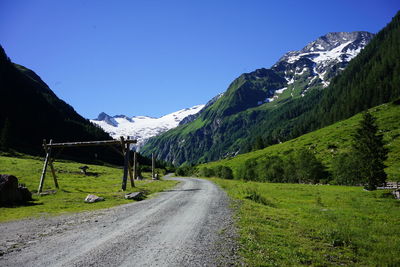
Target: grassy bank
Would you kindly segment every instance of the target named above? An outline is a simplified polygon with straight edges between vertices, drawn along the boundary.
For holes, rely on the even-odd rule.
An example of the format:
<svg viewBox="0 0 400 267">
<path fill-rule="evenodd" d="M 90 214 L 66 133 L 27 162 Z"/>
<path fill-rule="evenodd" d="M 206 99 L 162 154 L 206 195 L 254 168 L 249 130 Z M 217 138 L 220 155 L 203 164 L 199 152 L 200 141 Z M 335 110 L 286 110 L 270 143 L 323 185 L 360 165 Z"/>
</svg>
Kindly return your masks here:
<svg viewBox="0 0 400 267">
<path fill-rule="evenodd" d="M 225 189 L 232 198 L 241 200 L 237 213 L 240 232 L 241 253 L 244 257 L 247 265 L 252 266 L 299 266 L 303 265 L 322 266 L 335 266 L 339 265 L 356 266 L 399 266 L 400 237 L 397 231 L 400 226 L 400 201 L 393 199 L 387 191 L 378 191 L 368 192 L 359 187 L 331 186 L 323 185 L 283 184 L 260 183 L 218 179 L 210 179 Z"/>
<path fill-rule="evenodd" d="M 122 174 L 122 169 L 113 167 L 90 165 L 88 171 L 93 173 L 97 173 L 97 176 L 86 176 L 81 173 L 79 167 L 84 164 L 71 162 L 62 162 L 56 161 L 54 164 L 60 188 L 56 193 L 42 196 L 33 195 L 34 200 L 29 206 L 7 207 L 0 207 L 0 222 L 37 216 L 42 216 L 55 215 L 67 212 L 76 212 L 106 208 L 122 204 L 130 203 L 132 201 L 124 199 L 124 194 L 127 192 L 145 191 L 149 194 L 156 193 L 172 187 L 178 182 L 172 181 L 155 181 L 149 180 L 135 181 L 136 187 L 130 189 L 129 179 L 126 192 L 121 190 Z M 15 176 L 19 179 L 19 183 L 25 184 L 30 191 L 36 192 L 38 187 L 43 163 L 42 159 L 36 158 L 21 158 L 0 156 L 0 174 L 11 174 Z M 89 194 L 95 194 L 105 198 L 105 201 L 91 204 L 87 204 L 83 202 L 84 198 Z M 55 190 L 53 179 L 50 172 L 48 171 L 43 189 L 44 191 L 51 190 Z M 150 178 L 150 173 L 142 173 L 145 178 Z"/>
</svg>

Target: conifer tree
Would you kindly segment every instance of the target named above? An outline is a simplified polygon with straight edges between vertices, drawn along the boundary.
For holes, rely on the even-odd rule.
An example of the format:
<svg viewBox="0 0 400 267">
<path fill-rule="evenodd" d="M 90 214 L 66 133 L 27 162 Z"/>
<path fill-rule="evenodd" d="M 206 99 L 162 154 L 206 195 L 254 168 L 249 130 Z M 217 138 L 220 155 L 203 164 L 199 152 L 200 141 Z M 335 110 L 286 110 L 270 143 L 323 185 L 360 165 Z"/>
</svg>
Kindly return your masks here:
<svg viewBox="0 0 400 267">
<path fill-rule="evenodd" d="M 257 136 L 255 142 L 253 146 L 253 150 L 259 150 L 265 148 L 265 145 L 263 140 L 261 136 Z"/>
<path fill-rule="evenodd" d="M 382 185 L 386 180 L 387 176 L 384 170 L 385 167 L 384 162 L 387 158 L 388 151 L 384 146 L 383 135 L 378 133 L 378 128 L 376 125 L 376 118 L 369 113 L 365 112 L 359 126 L 353 136 L 353 141 L 352 148 L 360 178 L 361 178 L 364 185 L 367 190 L 375 190 L 377 186 Z"/>
</svg>

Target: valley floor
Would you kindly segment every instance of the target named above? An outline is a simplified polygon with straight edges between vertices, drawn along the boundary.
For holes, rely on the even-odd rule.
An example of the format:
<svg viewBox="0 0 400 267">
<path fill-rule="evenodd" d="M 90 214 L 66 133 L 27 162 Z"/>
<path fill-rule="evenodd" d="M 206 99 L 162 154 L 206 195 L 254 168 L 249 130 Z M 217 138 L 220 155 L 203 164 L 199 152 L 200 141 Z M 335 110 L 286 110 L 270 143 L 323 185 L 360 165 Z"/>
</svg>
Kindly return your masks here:
<svg viewBox="0 0 400 267">
<path fill-rule="evenodd" d="M 41 219 L 33 219 L 8 222 L 0 224 L 0 239 L 5 242 L 6 249 L 4 255 L 0 256 L 0 266 L 7 266 L 230 266 L 238 262 L 235 241 L 235 231 L 229 207 L 229 200 L 226 194 L 213 183 L 206 180 L 186 178 L 170 178 L 181 183 L 173 189 L 164 191 L 154 198 L 108 209 Z"/>
</svg>

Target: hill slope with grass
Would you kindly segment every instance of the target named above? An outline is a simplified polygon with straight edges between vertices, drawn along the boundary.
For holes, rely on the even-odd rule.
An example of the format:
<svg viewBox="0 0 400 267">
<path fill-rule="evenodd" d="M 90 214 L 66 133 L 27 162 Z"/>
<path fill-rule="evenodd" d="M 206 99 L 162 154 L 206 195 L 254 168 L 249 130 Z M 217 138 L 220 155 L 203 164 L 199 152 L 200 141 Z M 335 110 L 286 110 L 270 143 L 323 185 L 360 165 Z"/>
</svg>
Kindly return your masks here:
<svg viewBox="0 0 400 267">
<path fill-rule="evenodd" d="M 277 156 L 285 158 L 293 152 L 303 149 L 312 151 L 319 160 L 330 169 L 333 161 L 337 155 L 350 149 L 352 136 L 361 119 L 361 113 L 350 118 L 336 123 L 285 142 L 267 147 L 263 149 L 239 155 L 219 161 L 199 165 L 198 168 L 206 167 L 213 168 L 219 165 L 230 167 L 233 171 L 234 177 L 237 178 L 239 169 L 243 167 L 246 161 L 250 159 L 261 161 L 269 157 Z M 396 181 L 400 181 L 400 100 L 374 107 L 369 110 L 371 114 L 377 118 L 377 124 L 383 136 L 389 151 L 388 158 L 385 163 L 388 167 L 385 170 L 388 175 L 388 180 Z"/>
</svg>

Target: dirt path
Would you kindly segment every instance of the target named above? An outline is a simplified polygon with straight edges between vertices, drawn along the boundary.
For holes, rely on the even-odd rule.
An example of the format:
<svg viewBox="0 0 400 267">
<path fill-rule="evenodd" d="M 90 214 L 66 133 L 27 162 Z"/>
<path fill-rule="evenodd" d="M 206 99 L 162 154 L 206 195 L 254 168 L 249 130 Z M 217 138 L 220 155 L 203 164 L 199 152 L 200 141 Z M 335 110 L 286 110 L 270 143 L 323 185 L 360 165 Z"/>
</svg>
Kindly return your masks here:
<svg viewBox="0 0 400 267">
<path fill-rule="evenodd" d="M 185 266 L 225 266 L 237 264 L 238 258 L 236 254 L 237 247 L 234 242 L 235 232 L 229 207 L 229 200 L 225 193 L 214 184 L 206 180 L 191 178 L 172 178 L 182 182 L 175 188 L 159 194 L 156 198 L 99 211 L 82 213 L 73 215 L 54 217 L 47 219 L 34 219 L 0 224 L 0 247 L 5 255 L 0 256 L 0 266 Z"/>
</svg>

